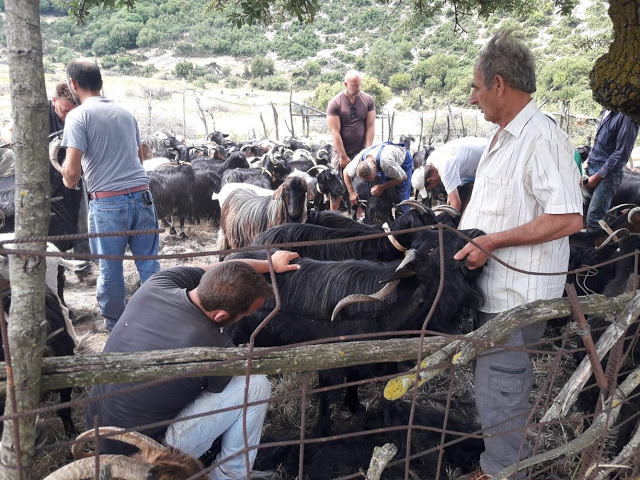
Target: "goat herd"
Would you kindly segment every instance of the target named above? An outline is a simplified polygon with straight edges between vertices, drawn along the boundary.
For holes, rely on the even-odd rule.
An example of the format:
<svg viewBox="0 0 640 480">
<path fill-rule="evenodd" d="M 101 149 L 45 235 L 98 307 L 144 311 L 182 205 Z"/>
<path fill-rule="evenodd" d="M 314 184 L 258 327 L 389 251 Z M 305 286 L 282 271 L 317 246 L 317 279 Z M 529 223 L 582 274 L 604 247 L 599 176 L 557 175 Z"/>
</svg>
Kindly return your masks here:
<svg viewBox="0 0 640 480">
<path fill-rule="evenodd" d="M 299 252 L 302 269 L 277 276 L 281 304 L 279 312 L 256 336 L 257 347 L 271 347 L 344 336 L 391 332 L 387 339 L 401 332 L 421 330 L 426 317 L 434 307 L 428 330 L 458 336 L 471 331 L 473 312 L 483 300 L 474 283 L 481 270 L 471 270 L 452 257 L 467 241 L 451 228 L 405 231 L 440 223 L 456 228 L 459 214 L 446 206 L 429 208 L 417 200 L 406 200 L 410 210 L 394 219 L 392 197 L 368 197 L 370 185 L 354 185 L 361 198 L 367 200 L 365 222 L 326 209 L 328 197 L 344 197 L 345 189 L 339 172 L 331 166 L 331 145 L 309 146 L 293 138 L 277 144 L 270 142 L 236 144 L 219 132 L 213 132 L 205 145 L 188 147 L 173 137 L 153 136 L 143 140 L 148 159 L 144 161 L 159 218 L 171 224 L 171 234 L 177 234 L 173 222 L 179 221 L 180 236 L 185 238 L 184 222 L 212 221 L 218 225 L 218 246 L 220 251 L 253 245 L 307 243 L 287 248 Z M 330 405 L 337 400 L 337 388 L 320 394 L 318 419 L 314 432 L 318 436 L 369 431 L 368 435 L 304 445 L 304 473 L 308 478 L 322 480 L 366 470 L 374 446 L 393 441 L 399 448 L 398 457 L 406 454 L 406 431 L 400 428 L 378 433 L 377 428 L 406 426 L 410 420 L 421 428 L 413 431 L 410 454 L 422 452 L 410 465 L 417 478 L 435 478 L 442 460 L 453 471 L 468 472 L 476 465 L 483 441 L 471 437 L 446 448 L 441 461 L 435 447 L 458 437 L 440 433 L 445 420 L 445 410 L 425 402 L 412 412 L 409 403 L 381 401 L 379 407 L 364 410 L 359 399 L 357 381 L 397 373 L 400 367 L 395 362 L 319 371 L 320 388 L 350 382 L 343 399 L 351 414 L 350 423 L 332 421 Z M 622 205 L 612 211 L 606 230 L 572 235 L 570 269 L 593 265 L 638 249 L 640 226 L 640 206 Z M 580 294 L 603 293 L 611 297 L 624 292 L 630 279 L 634 279 L 634 256 L 590 271 L 588 275 L 570 275 Z M 256 463 L 257 469 L 283 469 L 286 479 L 298 476 L 299 445 L 260 449 Z M 447 429 L 461 433 L 478 432 L 479 426 L 469 398 L 454 398 L 447 415 Z M 275 306 L 273 299 L 252 315 L 225 330 L 236 344 L 246 343 L 257 326 L 271 313 Z M 627 171 L 621 192 L 640 196 L 640 176 Z M 296 440 L 300 431 L 282 432 L 264 441 Z M 228 258 L 266 258 L 264 250 L 231 254 Z M 389 469 L 389 479 L 404 476 L 403 462 Z M 428 148 L 414 154 L 416 168 L 428 157 Z M 59 470 L 50 479 L 74 478 L 69 470 Z M 484 233 L 472 230 L 459 232 L 472 239 Z M 171 476 L 148 476 L 144 478 L 187 478 L 193 473 Z M 441 257 L 444 261 L 444 285 L 440 288 Z M 75 434 L 75 427 L 64 423 L 68 435 Z M 148 460 L 139 471 L 150 475 Z M 340 241 L 351 237 L 365 237 L 357 241 Z M 638 197 L 623 202 L 640 204 Z M 143 478 L 140 472 L 124 478 Z M 56 351 L 55 336 L 48 343 Z M 629 438 L 619 438 L 621 447 Z"/>
</svg>

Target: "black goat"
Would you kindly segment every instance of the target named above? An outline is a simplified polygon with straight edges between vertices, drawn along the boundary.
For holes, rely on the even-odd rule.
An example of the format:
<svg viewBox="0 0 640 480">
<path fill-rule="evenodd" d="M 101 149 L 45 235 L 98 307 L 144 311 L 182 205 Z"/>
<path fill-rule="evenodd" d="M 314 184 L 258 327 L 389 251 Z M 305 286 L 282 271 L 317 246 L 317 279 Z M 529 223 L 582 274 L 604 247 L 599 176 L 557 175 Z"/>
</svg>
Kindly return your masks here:
<svg viewBox="0 0 640 480">
<path fill-rule="evenodd" d="M 65 356 L 74 355 L 75 344 L 67 329 L 64 316 L 58 296 L 54 292 L 47 288 L 45 292 L 45 308 L 47 327 L 47 341 L 44 353 L 44 357 L 51 356 Z M 65 407 L 56 411 L 62 421 L 64 431 L 68 438 L 72 438 L 78 433 L 73 422 L 70 407 Z M 6 282 L 2 280 L 3 288 L 1 295 L 6 321 L 10 323 L 9 312 L 11 301 L 12 293 L 10 288 Z M 60 397 L 60 403 L 70 402 L 73 388 L 69 387 L 58 390 Z M 5 357 L 4 350 L 0 343 L 0 360 L 4 361 Z M 4 401 L 0 406 L 4 412 Z"/>
<path fill-rule="evenodd" d="M 360 436 L 319 443 L 312 443 L 304 445 L 304 476 L 310 480 L 328 480 L 364 471 L 369 467 L 373 449 L 387 443 L 393 443 L 399 450 L 393 459 L 402 459 L 406 454 L 407 433 L 405 429 L 371 433 L 371 430 L 409 425 L 412 404 L 405 402 L 396 402 L 388 408 L 374 408 L 353 417 L 347 425 L 340 425 L 334 433 L 338 435 L 364 433 Z M 441 429 L 445 426 L 444 404 L 416 405 L 413 415 L 413 425 L 419 427 L 412 430 L 411 443 L 411 453 L 416 455 L 410 466 L 413 477 L 425 479 L 436 478 L 439 453 L 438 447 L 442 439 Z M 287 478 L 295 478 L 299 472 L 299 445 L 290 445 L 260 449 L 257 455 L 255 467 L 260 470 L 274 470 L 281 468 L 288 474 Z M 470 472 L 477 463 L 484 448 L 482 439 L 467 439 L 444 448 L 443 461 L 453 470 L 457 468 L 464 472 Z M 474 406 L 466 399 L 456 397 L 452 400 L 446 425 L 446 430 L 470 434 L 480 429 Z M 296 439 L 301 434 L 293 429 L 274 438 L 266 436 L 262 439 L 263 444 Z M 394 478 L 404 478 L 404 462 L 386 470 Z M 457 440 L 458 435 L 446 434 L 444 442 Z M 421 454 L 429 450 L 428 455 Z"/>
<path fill-rule="evenodd" d="M 367 223 L 380 224 L 391 222 L 393 218 L 392 210 L 394 205 L 399 203 L 400 201 L 395 188 L 389 188 L 383 191 L 381 195 L 377 196 L 371 195 L 371 189 L 372 187 L 383 183 L 382 177 L 378 174 L 373 182 L 368 182 L 363 180 L 357 176 L 353 179 L 353 189 L 358 195 L 359 199 L 367 202 L 367 206 L 365 214 L 365 220 Z"/>
<path fill-rule="evenodd" d="M 277 275 L 277 280 L 281 301 L 281 310 L 256 336 L 256 346 L 270 346 L 285 345 L 325 338 L 389 331 L 420 330 L 438 292 L 441 250 L 438 231 L 424 231 L 417 234 L 403 260 L 384 263 L 378 263 L 365 260 L 319 261 L 302 258 L 297 261 L 301 266 L 300 270 Z M 453 334 L 465 333 L 471 329 L 462 320 L 481 303 L 482 297 L 472 284 L 482 270 L 470 270 L 460 261 L 453 261 L 453 255 L 467 243 L 454 232 L 444 230 L 445 283 L 441 298 L 428 325 L 429 330 Z M 233 325 L 227 330 L 236 344 L 247 342 L 253 331 L 275 306 L 274 300 L 269 300 L 254 314 Z M 368 369 L 378 375 L 382 367 L 357 367 L 319 372 L 321 386 L 340 384 L 345 377 L 352 381 L 362 377 Z M 328 411 L 334 392 L 321 397 L 319 428 L 325 434 L 330 431 Z M 346 404 L 354 411 L 358 406 L 357 388 L 348 388 Z M 473 238 L 480 236 L 482 232 L 475 230 L 462 232 Z M 245 258 L 259 255 L 254 252 L 236 255 L 231 258 Z M 340 301 L 351 295 L 359 295 L 360 299 L 345 303 Z M 362 296 L 368 296 L 374 301 L 363 303 Z M 381 291 L 380 283 L 387 284 Z"/>
<path fill-rule="evenodd" d="M 158 218 L 166 221 L 166 217 L 171 217 L 171 225 L 170 234 L 175 235 L 175 231 L 173 217 L 177 216 L 179 220 L 180 232 L 180 238 L 187 238 L 184 229 L 185 218 L 194 218 L 194 194 L 196 182 L 196 176 L 191 166 L 187 164 L 180 164 L 176 166 L 168 167 L 148 172 L 149 182 L 149 187 L 152 193 Z"/>
<path fill-rule="evenodd" d="M 222 178 L 221 187 L 229 183 L 245 183 L 268 189 L 272 189 L 272 175 L 269 171 L 264 169 L 244 168 L 234 169 L 225 171 Z"/>
<path fill-rule="evenodd" d="M 355 240 L 347 243 L 333 243 L 320 245 L 291 247 L 290 250 L 298 252 L 301 257 L 319 260 L 331 260 L 366 259 L 376 261 L 387 261 L 401 259 L 415 237 L 416 233 L 406 233 L 389 237 L 382 237 L 359 241 Z M 349 219 L 352 224 L 351 228 L 339 229 L 310 224 L 286 224 L 273 227 L 261 234 L 253 244 L 258 245 L 339 239 L 385 232 L 382 227 L 365 225 Z M 432 211 L 418 204 L 418 208 L 410 210 L 393 221 L 389 227 L 390 232 L 436 224 L 436 217 Z"/>
</svg>

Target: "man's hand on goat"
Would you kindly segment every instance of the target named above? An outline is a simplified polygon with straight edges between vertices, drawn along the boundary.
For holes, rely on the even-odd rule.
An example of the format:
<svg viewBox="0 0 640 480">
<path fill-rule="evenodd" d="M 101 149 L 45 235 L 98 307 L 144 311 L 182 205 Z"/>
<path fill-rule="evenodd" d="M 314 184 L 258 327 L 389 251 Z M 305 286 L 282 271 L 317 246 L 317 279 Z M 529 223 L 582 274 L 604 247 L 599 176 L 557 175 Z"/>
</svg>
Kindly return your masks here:
<svg viewBox="0 0 640 480">
<path fill-rule="evenodd" d="M 274 271 L 277 273 L 282 273 L 290 271 L 294 271 L 300 269 L 300 265 L 296 264 L 291 264 L 290 262 L 300 257 L 297 252 L 293 252 L 281 250 L 274 253 L 271 258 L 273 265 Z"/>
</svg>

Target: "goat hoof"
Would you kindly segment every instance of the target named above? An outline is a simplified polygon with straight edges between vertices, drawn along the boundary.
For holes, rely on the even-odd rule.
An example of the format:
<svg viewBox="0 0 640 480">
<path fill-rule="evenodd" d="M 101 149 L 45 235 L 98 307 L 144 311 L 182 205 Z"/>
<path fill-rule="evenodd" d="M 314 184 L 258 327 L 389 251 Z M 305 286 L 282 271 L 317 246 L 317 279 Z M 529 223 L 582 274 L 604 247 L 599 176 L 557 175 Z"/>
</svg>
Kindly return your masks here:
<svg viewBox="0 0 640 480">
<path fill-rule="evenodd" d="M 171 227 L 169 232 L 171 236 L 172 235 L 176 235 L 177 233 L 177 232 L 174 227 Z"/>
<path fill-rule="evenodd" d="M 188 237 L 184 232 L 181 232 L 180 235 L 180 239 L 184 240 L 189 238 Z"/>
</svg>

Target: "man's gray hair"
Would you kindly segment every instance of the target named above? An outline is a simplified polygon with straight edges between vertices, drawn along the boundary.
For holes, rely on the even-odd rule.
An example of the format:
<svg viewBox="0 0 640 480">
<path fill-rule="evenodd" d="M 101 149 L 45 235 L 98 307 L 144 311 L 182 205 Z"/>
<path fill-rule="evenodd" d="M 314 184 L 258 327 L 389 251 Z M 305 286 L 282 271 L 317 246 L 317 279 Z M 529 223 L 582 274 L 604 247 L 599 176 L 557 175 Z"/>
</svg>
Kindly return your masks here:
<svg viewBox="0 0 640 480">
<path fill-rule="evenodd" d="M 357 77 L 361 80 L 362 80 L 362 76 L 360 72 L 356 70 L 350 70 L 348 71 L 347 71 L 344 77 L 344 82 L 348 82 L 349 80 L 354 78 Z"/>
<path fill-rule="evenodd" d="M 482 76 L 485 87 L 491 87 L 495 76 L 500 74 L 512 88 L 531 93 L 536 92 L 535 60 L 530 50 L 512 34 L 517 28 L 498 31 L 483 48 L 476 64 L 476 68 Z"/>
<path fill-rule="evenodd" d="M 377 168 L 372 165 L 369 161 L 363 161 L 358 164 L 356 171 L 357 176 L 362 179 L 366 179 L 369 178 L 377 173 Z"/>
</svg>

